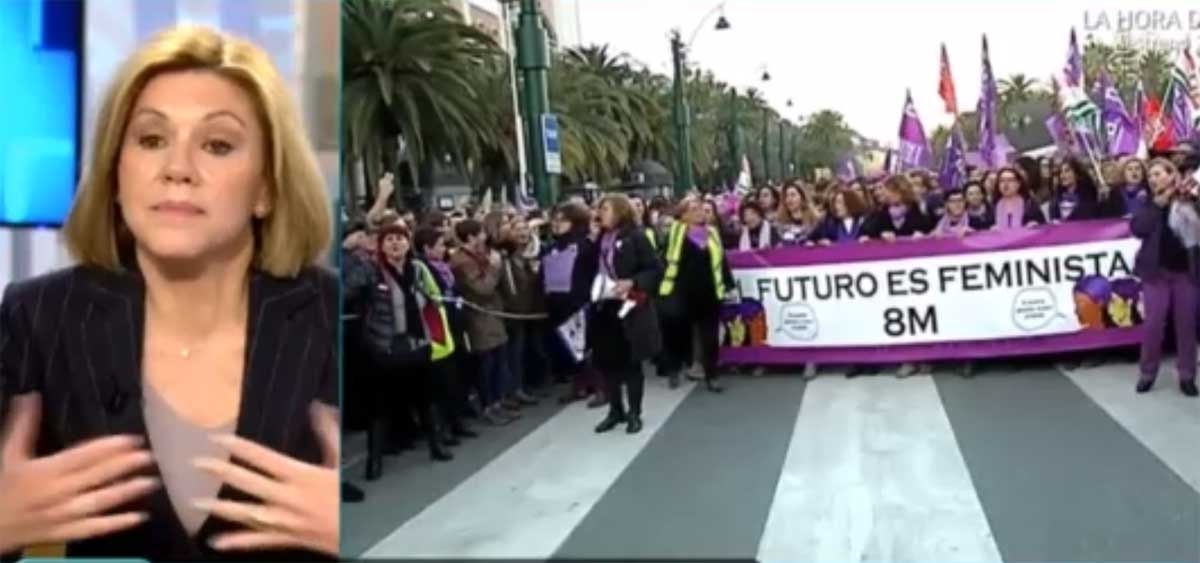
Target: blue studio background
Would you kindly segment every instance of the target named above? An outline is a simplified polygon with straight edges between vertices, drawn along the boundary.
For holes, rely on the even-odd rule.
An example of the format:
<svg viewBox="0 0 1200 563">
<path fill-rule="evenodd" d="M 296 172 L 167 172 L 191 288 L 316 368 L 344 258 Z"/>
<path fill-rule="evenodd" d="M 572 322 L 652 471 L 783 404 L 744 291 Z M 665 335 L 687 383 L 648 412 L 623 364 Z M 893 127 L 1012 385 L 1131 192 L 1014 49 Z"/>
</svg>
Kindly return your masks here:
<svg viewBox="0 0 1200 563">
<path fill-rule="evenodd" d="M 58 225 L 64 220 L 73 196 L 77 175 L 81 25 L 82 2 L 78 0 L 0 0 L 0 224 L 29 225 Z"/>
</svg>

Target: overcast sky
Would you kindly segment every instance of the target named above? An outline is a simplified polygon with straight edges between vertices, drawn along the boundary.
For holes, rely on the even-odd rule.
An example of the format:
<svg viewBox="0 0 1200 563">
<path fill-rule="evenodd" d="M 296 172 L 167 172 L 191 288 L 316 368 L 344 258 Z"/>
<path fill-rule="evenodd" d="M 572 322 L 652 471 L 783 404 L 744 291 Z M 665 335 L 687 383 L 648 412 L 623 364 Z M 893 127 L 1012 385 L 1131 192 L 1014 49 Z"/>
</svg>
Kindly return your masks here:
<svg viewBox="0 0 1200 563">
<path fill-rule="evenodd" d="M 1200 3 L 1193 0 L 1127 0 L 1123 2 L 1079 0 L 727 0 L 725 13 L 732 26 L 728 31 L 714 31 L 714 17 L 699 34 L 689 58 L 738 88 L 760 87 L 773 107 L 791 117 L 831 108 L 844 114 L 852 127 L 869 137 L 895 145 L 906 87 L 910 88 L 927 133 L 950 121 L 937 94 L 940 43 L 947 44 L 961 112 L 974 109 L 980 91 L 981 33 L 987 33 L 996 80 L 1021 72 L 1045 82 L 1065 64 L 1070 28 L 1076 27 L 1081 45 L 1088 32 L 1102 38 L 1113 38 L 1122 19 L 1147 24 L 1132 32 L 1134 40 L 1182 40 L 1190 35 L 1194 45 L 1200 46 Z M 715 0 L 561 0 L 577 3 L 583 44 L 605 43 L 665 74 L 670 68 L 669 30 L 679 26 L 686 40 L 705 15 L 719 3 Z M 764 64 L 773 78 L 766 84 L 759 81 Z M 789 112 L 784 104 L 789 98 L 795 103 Z"/>
</svg>

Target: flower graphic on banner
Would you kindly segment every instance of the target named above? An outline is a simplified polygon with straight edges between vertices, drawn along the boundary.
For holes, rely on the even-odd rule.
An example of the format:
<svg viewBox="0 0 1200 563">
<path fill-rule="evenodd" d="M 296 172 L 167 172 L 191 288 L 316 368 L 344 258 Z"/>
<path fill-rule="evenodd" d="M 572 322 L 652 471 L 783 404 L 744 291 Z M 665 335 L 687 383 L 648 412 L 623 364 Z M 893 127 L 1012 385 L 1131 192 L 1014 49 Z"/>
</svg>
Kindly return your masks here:
<svg viewBox="0 0 1200 563">
<path fill-rule="evenodd" d="M 1073 292 L 1077 317 L 1084 330 L 1102 330 L 1110 328 L 1128 328 L 1141 323 L 1143 316 L 1141 297 L 1141 282 L 1135 278 L 1122 278 L 1111 281 L 1101 275 L 1090 275 L 1079 279 L 1074 286 Z"/>
</svg>

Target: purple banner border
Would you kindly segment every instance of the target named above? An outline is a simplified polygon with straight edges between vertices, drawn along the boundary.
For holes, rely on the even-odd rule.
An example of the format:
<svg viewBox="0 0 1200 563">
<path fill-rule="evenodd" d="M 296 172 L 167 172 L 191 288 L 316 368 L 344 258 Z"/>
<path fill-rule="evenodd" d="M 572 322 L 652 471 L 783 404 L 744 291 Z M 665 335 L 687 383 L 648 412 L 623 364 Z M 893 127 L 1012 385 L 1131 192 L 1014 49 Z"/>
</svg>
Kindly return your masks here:
<svg viewBox="0 0 1200 563">
<path fill-rule="evenodd" d="M 973 233 L 964 238 L 926 238 L 918 240 L 900 240 L 894 243 L 877 241 L 827 246 L 803 246 L 776 248 L 763 251 L 730 252 L 727 259 L 733 269 L 755 269 L 855 263 L 860 262 L 1000 251 L 1034 247 L 1043 247 L 1120 240 L 1131 236 L 1127 220 L 1098 220 L 1066 223 L 1035 228 Z"/>
<path fill-rule="evenodd" d="M 1142 337 L 1142 326 L 1129 328 L 1097 330 L 1057 335 L 989 340 L 883 346 L 831 347 L 813 348 L 787 347 L 723 347 L 720 352 L 720 360 L 723 365 L 736 364 L 765 365 L 799 365 L 810 362 L 818 364 L 881 364 L 951 360 L 965 360 L 1034 355 L 1099 349 L 1140 344 Z"/>
<path fill-rule="evenodd" d="M 1135 345 L 1141 342 L 1143 328 L 1139 327 L 1084 331 L 1066 334 L 986 340 L 917 344 L 841 347 L 723 347 L 720 352 L 721 364 L 796 365 L 810 362 L 818 364 L 879 364 L 949 360 L 964 360 L 1048 354 Z M 730 253 L 729 262 L 734 269 L 779 268 L 964 254 L 1120 240 L 1131 236 L 1126 220 L 1102 220 L 1058 224 L 1038 228 L 977 233 L 961 239 L 938 239 L 904 240 L 893 243 L 875 242 L 832 246 L 790 247 L 759 251 Z"/>
</svg>

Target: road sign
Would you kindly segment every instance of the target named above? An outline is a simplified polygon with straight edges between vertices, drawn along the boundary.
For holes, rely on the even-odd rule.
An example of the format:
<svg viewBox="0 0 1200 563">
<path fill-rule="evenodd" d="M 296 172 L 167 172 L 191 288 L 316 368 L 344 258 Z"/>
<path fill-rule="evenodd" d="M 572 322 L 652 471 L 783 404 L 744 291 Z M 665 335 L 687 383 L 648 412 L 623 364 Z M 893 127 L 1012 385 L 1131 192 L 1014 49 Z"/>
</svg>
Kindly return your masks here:
<svg viewBox="0 0 1200 563">
<path fill-rule="evenodd" d="M 552 174 L 562 174 L 561 154 L 558 123 L 557 118 L 554 114 L 542 114 L 541 118 L 542 130 L 542 137 L 544 152 L 544 157 L 546 168 L 546 172 Z"/>
</svg>

